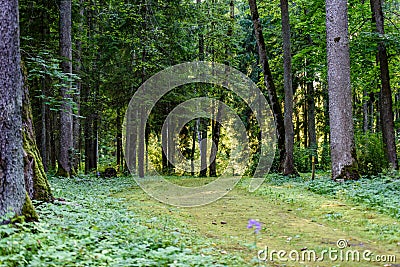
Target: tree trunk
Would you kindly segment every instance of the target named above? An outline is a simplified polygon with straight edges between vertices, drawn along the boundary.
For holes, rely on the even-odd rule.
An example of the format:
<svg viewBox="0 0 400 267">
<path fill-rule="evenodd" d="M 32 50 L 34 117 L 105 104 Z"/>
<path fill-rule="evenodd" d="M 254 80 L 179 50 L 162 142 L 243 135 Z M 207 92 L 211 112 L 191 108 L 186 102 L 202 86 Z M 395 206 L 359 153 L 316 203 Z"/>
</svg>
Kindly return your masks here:
<svg viewBox="0 0 400 267">
<path fill-rule="evenodd" d="M 121 110 L 119 107 L 117 110 L 116 127 L 117 131 L 116 136 L 116 157 L 118 168 L 118 169 L 123 168 L 123 159 L 122 140 L 122 121 Z"/>
<path fill-rule="evenodd" d="M 249 2 L 252 20 L 255 31 L 256 40 L 258 46 L 259 60 L 263 70 L 264 81 L 268 92 L 269 99 L 269 103 L 271 107 L 273 113 L 276 126 L 277 130 L 277 136 L 279 155 L 279 169 L 282 170 L 286 152 L 285 151 L 285 132 L 284 121 L 281 108 L 278 101 L 276 90 L 273 80 L 267 57 L 265 42 L 263 37 L 262 30 L 262 26 L 260 22 L 258 11 L 256 3 L 256 0 L 249 0 Z"/>
<path fill-rule="evenodd" d="M 196 122 L 194 121 L 191 123 L 193 124 L 191 128 L 192 130 L 192 145 L 190 158 L 191 160 L 191 176 L 193 176 L 195 175 L 194 168 L 195 149 L 196 139 Z"/>
<path fill-rule="evenodd" d="M 368 132 L 369 128 L 369 117 L 368 106 L 369 100 L 367 100 L 368 95 L 367 92 L 366 88 L 364 88 L 363 91 L 362 109 L 363 115 L 363 123 L 362 128 L 363 126 L 363 132 L 364 134 Z"/>
<path fill-rule="evenodd" d="M 29 91 L 27 83 L 27 79 L 25 79 L 23 89 L 22 129 L 23 138 L 24 160 L 24 172 L 25 188 L 30 198 L 41 201 L 50 202 L 54 199 L 53 198 L 39 151 L 36 143 L 34 127 L 33 126 L 33 121 L 31 105 L 29 97 Z"/>
<path fill-rule="evenodd" d="M 22 109 L 23 83 L 20 65 L 21 63 L 20 54 L 18 8 L 18 0 L 0 1 L 0 74 L 0 87 L 2 91 L 0 98 L 0 204 L 0 218 L 10 212 L 10 217 L 0 222 L 1 223 L 8 223 L 11 216 L 19 215 L 24 215 L 27 220 L 37 220 L 37 215 L 27 194 L 24 185 L 23 141 L 22 140 Z"/>
<path fill-rule="evenodd" d="M 71 101 L 73 101 L 69 92 L 71 88 L 71 83 L 64 81 L 65 85 L 61 88 L 61 92 L 62 101 L 60 109 L 60 142 L 58 164 L 58 170 L 57 174 L 60 176 L 69 177 L 73 171 L 73 163 L 72 165 L 73 157 L 73 123 Z M 60 0 L 60 54 L 62 58 L 61 68 L 65 75 L 69 75 L 72 74 L 72 54 L 71 31 L 71 0 Z"/>
<path fill-rule="evenodd" d="M 44 100 L 42 100 L 41 107 L 41 125 L 40 146 L 40 152 L 41 154 L 44 171 L 47 172 L 48 170 L 47 157 L 48 159 L 47 146 L 46 148 L 47 142 L 47 134 L 48 134 L 46 130 L 46 122 L 49 121 L 49 116 L 47 112 L 47 105 L 46 105 Z M 45 77 L 41 77 L 42 87 L 42 94 L 45 95 L 46 81 Z"/>
<path fill-rule="evenodd" d="M 221 115 L 222 110 L 219 108 L 218 101 L 216 104 L 216 117 L 212 125 L 212 140 L 215 146 L 211 147 L 210 159 L 209 174 L 210 177 L 216 177 L 217 175 L 216 161 L 219 144 L 221 126 L 219 122 L 217 122 L 221 120 Z M 222 99 L 219 101 L 223 101 L 223 97 Z"/>
<path fill-rule="evenodd" d="M 293 155 L 294 143 L 293 111 L 293 99 L 291 58 L 290 29 L 289 17 L 288 2 L 287 0 L 280 0 L 283 44 L 284 86 L 285 96 L 284 115 L 285 137 L 285 158 L 283 168 L 283 174 L 288 175 L 297 174 L 294 165 Z"/>
<path fill-rule="evenodd" d="M 396 148 L 394 126 L 394 120 L 392 100 L 392 94 L 390 86 L 390 79 L 388 63 L 388 58 L 385 44 L 383 41 L 379 41 L 378 46 L 378 56 L 380 68 L 381 89 L 380 98 L 381 103 L 380 109 L 382 133 L 385 151 L 386 156 L 393 169 L 398 169 L 398 162 Z M 376 30 L 379 35 L 384 35 L 384 19 L 380 0 L 370 0 L 370 2 L 372 13 L 372 19 L 376 27 Z"/>
<path fill-rule="evenodd" d="M 75 171 L 79 170 L 81 163 L 81 117 L 80 119 L 81 111 L 80 107 L 81 97 L 81 92 L 82 84 L 81 80 L 76 80 L 76 93 L 74 96 L 74 100 L 76 103 L 75 117 L 73 119 L 73 145 L 74 149 L 73 160 L 73 168 Z M 75 69 L 76 73 L 79 75 L 81 74 L 82 62 L 82 43 L 81 38 L 84 36 L 80 35 L 82 36 L 76 42 L 76 56 L 77 54 Z M 79 14 L 79 32 L 83 31 L 84 6 L 83 0 L 80 0 L 79 3 L 80 7 Z"/>
<path fill-rule="evenodd" d="M 313 83 L 313 81 L 308 81 L 306 86 L 307 88 L 307 101 L 308 109 L 307 107 L 308 113 L 307 115 L 308 119 L 308 130 L 309 144 L 308 144 L 311 151 L 311 156 L 315 156 L 315 162 L 317 165 L 318 161 L 318 155 L 317 153 L 318 149 L 316 132 L 315 119 L 315 93 Z"/>
<path fill-rule="evenodd" d="M 306 84 L 305 86 L 305 93 L 304 97 L 305 99 L 302 106 L 303 110 L 303 131 L 304 135 L 303 144 L 306 149 L 308 146 L 308 140 L 309 142 L 308 133 L 308 112 L 307 101 Z"/>
<path fill-rule="evenodd" d="M 330 128 L 331 159 L 332 161 L 332 177 L 334 180 L 345 179 L 358 179 L 359 177 L 355 146 L 354 141 L 354 130 L 353 125 L 350 80 L 350 66 L 347 9 L 347 1 L 339 0 L 326 0 L 326 22 L 327 44 L 329 108 Z"/>
</svg>

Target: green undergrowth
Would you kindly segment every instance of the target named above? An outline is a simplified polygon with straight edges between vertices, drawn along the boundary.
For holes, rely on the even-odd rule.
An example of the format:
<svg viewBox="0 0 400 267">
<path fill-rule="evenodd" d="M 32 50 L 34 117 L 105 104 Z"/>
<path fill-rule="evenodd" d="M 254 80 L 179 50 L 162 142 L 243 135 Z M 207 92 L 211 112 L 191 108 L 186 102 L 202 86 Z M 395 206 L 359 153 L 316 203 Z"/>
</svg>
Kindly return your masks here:
<svg viewBox="0 0 400 267">
<path fill-rule="evenodd" d="M 107 180 L 90 177 L 85 177 L 64 179 L 51 176 L 50 181 L 56 200 L 54 204 L 44 203 L 35 203 L 37 211 L 40 217 L 40 222 L 30 223 L 21 223 L 0 226 L 0 266 L 173 266 L 232 266 L 233 259 L 212 256 L 206 251 L 212 251 L 211 242 L 194 234 L 186 225 L 168 218 L 138 215 L 128 209 L 125 200 L 110 196 L 135 185 L 133 179 L 121 177 L 117 179 Z"/>
<path fill-rule="evenodd" d="M 52 204 L 34 202 L 40 218 L 39 222 L 0 225 L 0 266 L 261 266 L 256 259 L 257 251 L 267 245 L 273 249 L 296 249 L 306 247 L 318 251 L 334 246 L 339 238 L 345 238 L 351 245 L 361 249 L 365 247 L 379 254 L 399 254 L 400 238 L 399 208 L 400 186 L 396 176 L 382 176 L 341 183 L 331 181 L 328 174 L 318 174 L 315 180 L 311 182 L 309 174 L 294 178 L 271 174 L 256 192 L 249 193 L 247 189 L 250 179 L 243 178 L 234 189 L 221 199 L 208 205 L 194 208 L 183 208 L 173 207 L 160 203 L 144 193 L 131 178 L 123 177 L 104 179 L 87 176 L 65 179 L 50 176 L 50 182 L 56 201 Z M 188 186 L 201 186 L 213 179 L 186 177 L 167 177 L 173 183 Z M 257 236 L 252 235 L 253 230 L 246 227 L 249 219 L 258 219 L 262 224 L 262 229 Z M 342 263 L 334 266 L 378 266 L 368 263 L 355 265 Z M 277 266 L 299 266 L 277 262 Z M 318 263 L 310 263 L 305 266 L 318 266 Z"/>
<path fill-rule="evenodd" d="M 334 198 L 335 199 L 344 200 L 358 204 L 363 204 L 382 213 L 397 219 L 400 219 L 400 176 L 394 175 L 384 175 L 368 177 L 364 177 L 356 181 L 352 180 L 341 182 L 335 182 L 327 175 L 319 175 L 315 180 L 310 180 L 308 173 L 296 178 L 271 174 L 266 179 L 268 185 L 283 186 L 289 186 L 302 188 L 317 194 Z"/>
</svg>

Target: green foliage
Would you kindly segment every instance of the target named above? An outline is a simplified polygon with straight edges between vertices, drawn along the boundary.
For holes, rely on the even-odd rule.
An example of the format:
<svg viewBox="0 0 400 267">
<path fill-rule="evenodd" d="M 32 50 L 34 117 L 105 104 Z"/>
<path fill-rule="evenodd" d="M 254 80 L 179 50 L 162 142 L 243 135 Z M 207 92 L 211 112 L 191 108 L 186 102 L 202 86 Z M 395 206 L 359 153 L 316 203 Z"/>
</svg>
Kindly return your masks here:
<svg viewBox="0 0 400 267">
<path fill-rule="evenodd" d="M 128 209 L 123 200 L 115 198 L 109 195 L 136 185 L 133 180 L 129 178 L 106 180 L 86 176 L 77 178 L 65 179 L 51 177 L 50 182 L 54 186 L 53 191 L 58 198 L 54 204 L 44 203 L 38 203 L 36 208 L 41 218 L 41 222 L 33 223 L 17 223 L 13 225 L 0 225 L 0 266 L 113 266 L 231 266 L 237 263 L 235 259 L 220 259 L 207 255 L 200 255 L 200 251 L 213 250 L 212 246 L 206 240 L 195 235 L 187 226 L 178 223 L 161 215 L 150 218 L 140 217 Z"/>
<path fill-rule="evenodd" d="M 371 133 L 367 133 L 363 134 L 356 134 L 356 146 L 357 154 L 359 169 L 360 174 L 365 175 L 376 175 L 388 168 L 388 162 L 385 156 L 381 134 Z"/>
<path fill-rule="evenodd" d="M 356 181 L 350 180 L 343 182 L 339 182 L 333 181 L 329 175 L 324 174 L 318 178 L 311 181 L 308 174 L 303 174 L 302 177 L 287 177 L 276 174 L 269 174 L 266 178 L 266 183 L 269 185 L 287 187 L 291 187 L 308 190 L 314 193 L 342 200 L 346 200 L 355 203 L 364 205 L 369 209 L 374 209 L 384 214 L 400 219 L 400 181 L 398 173 L 392 173 L 391 175 L 387 175 L 364 177 Z M 266 187 L 260 190 L 257 194 L 263 194 L 264 190 L 267 194 L 270 189 Z M 332 214 L 327 216 L 331 219 L 341 216 Z"/>
<path fill-rule="evenodd" d="M 299 144 L 295 144 L 293 153 L 294 155 L 294 164 L 296 169 L 300 172 L 309 172 L 311 169 L 311 156 L 312 150 L 307 148 L 305 148 Z"/>
<path fill-rule="evenodd" d="M 311 191 L 323 195 L 328 195 L 337 198 L 343 198 L 356 203 L 364 204 L 369 207 L 373 208 L 385 214 L 387 214 L 395 218 L 400 219 L 400 181 L 397 177 L 393 178 L 385 176 L 380 177 L 364 178 L 357 181 L 348 181 L 341 183 L 335 182 L 330 179 L 318 179 L 313 181 L 305 182 L 304 185 Z"/>
</svg>

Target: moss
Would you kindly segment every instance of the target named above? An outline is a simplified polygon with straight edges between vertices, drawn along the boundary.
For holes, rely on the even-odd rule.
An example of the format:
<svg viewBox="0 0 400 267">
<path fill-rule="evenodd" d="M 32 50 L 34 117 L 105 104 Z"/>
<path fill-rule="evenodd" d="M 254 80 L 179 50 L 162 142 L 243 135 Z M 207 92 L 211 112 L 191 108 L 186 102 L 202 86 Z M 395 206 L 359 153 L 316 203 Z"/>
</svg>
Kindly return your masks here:
<svg viewBox="0 0 400 267">
<path fill-rule="evenodd" d="M 27 222 L 34 221 L 38 221 L 39 218 L 32 203 L 30 198 L 28 194 L 26 192 L 26 197 L 25 202 L 22 208 L 22 215 L 25 221 L 29 221 Z"/>
<path fill-rule="evenodd" d="M 345 180 L 358 180 L 360 177 L 358 165 L 358 162 L 355 148 L 354 147 L 351 151 L 351 153 L 353 160 L 351 164 L 343 167 L 341 172 L 335 179 L 336 181 Z"/>
<path fill-rule="evenodd" d="M 35 141 L 27 137 L 27 133 L 23 130 L 23 146 L 25 153 L 25 157 L 27 157 L 33 161 L 32 165 L 33 177 L 33 199 L 47 202 L 53 199 L 50 188 L 40 155 L 36 145 Z"/>
<path fill-rule="evenodd" d="M 23 111 L 23 148 L 25 153 L 24 156 L 25 164 L 30 164 L 32 169 L 30 173 L 34 174 L 32 178 L 33 184 L 33 188 L 27 188 L 28 193 L 33 191 L 32 199 L 49 202 L 53 200 L 50 188 L 39 151 L 36 143 L 34 131 L 32 123 L 33 120 L 32 115 L 31 105 L 29 99 L 29 92 L 25 82 L 24 92 Z M 24 72 L 24 76 L 26 79 L 26 71 L 23 67 Z M 30 174 L 25 173 L 26 176 Z"/>
<path fill-rule="evenodd" d="M 68 177 L 70 177 L 70 174 L 59 164 L 58 163 L 58 167 L 56 175 L 62 177 L 70 178 Z"/>
</svg>

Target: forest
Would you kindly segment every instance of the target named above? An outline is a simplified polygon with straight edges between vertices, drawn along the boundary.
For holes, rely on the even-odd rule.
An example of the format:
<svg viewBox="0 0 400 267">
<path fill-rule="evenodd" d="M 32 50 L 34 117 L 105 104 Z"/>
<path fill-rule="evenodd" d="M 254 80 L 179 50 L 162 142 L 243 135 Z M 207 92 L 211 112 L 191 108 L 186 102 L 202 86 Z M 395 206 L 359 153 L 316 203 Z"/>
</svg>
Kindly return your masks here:
<svg viewBox="0 0 400 267">
<path fill-rule="evenodd" d="M 283 0 L 277 1 L 243 0 L 3 0 L 0 4 L 0 266 L 9 266 L 400 266 L 400 177 L 398 157 L 400 130 L 400 0 Z"/>
</svg>

